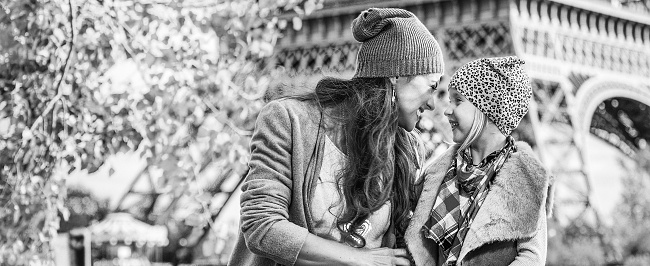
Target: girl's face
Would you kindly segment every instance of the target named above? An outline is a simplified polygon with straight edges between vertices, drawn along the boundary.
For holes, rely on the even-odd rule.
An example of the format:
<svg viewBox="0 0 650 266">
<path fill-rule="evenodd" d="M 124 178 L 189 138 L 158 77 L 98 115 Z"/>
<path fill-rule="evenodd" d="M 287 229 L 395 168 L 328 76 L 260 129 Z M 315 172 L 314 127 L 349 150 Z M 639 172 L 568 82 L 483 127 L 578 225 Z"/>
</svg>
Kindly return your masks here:
<svg viewBox="0 0 650 266">
<path fill-rule="evenodd" d="M 462 143 L 468 135 L 473 123 L 475 112 L 479 111 L 476 107 L 454 88 L 450 88 L 448 93 L 450 104 L 444 113 L 447 117 L 452 129 L 452 138 L 455 143 Z"/>
<path fill-rule="evenodd" d="M 396 101 L 398 112 L 398 125 L 408 131 L 412 131 L 415 127 L 420 118 L 421 113 L 425 110 L 432 110 L 435 108 L 434 101 L 434 94 L 440 81 L 442 75 L 438 73 L 398 78 L 395 85 Z"/>
</svg>

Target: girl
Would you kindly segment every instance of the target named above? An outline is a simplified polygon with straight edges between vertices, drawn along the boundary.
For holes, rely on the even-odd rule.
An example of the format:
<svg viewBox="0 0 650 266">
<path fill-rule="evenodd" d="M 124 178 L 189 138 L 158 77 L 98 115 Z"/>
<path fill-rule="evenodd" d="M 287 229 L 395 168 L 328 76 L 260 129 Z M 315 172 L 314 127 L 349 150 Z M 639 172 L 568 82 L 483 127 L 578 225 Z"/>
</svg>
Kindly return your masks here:
<svg viewBox="0 0 650 266">
<path fill-rule="evenodd" d="M 409 265 L 405 249 L 391 249 L 395 244 L 395 235 L 405 231 L 414 177 L 419 160 L 412 132 L 422 112 L 434 108 L 433 95 L 444 69 L 439 45 L 425 26 L 411 13 L 405 10 L 372 8 L 361 13 L 352 23 L 353 37 L 361 43 L 354 77 L 350 80 L 326 78 L 319 82 L 314 93 L 270 102 L 260 113 L 251 143 L 250 169 L 242 186 L 241 207 L 241 233 L 228 265 Z"/>
<path fill-rule="evenodd" d="M 515 142 L 510 135 L 527 112 L 532 92 L 529 78 L 521 66 L 524 62 L 516 57 L 485 58 L 472 61 L 463 66 L 453 75 L 448 88 L 450 104 L 445 113 L 451 125 L 454 144 L 426 170 L 423 188 L 412 219 L 406 233 L 406 242 L 416 265 L 545 265 L 547 231 L 546 222 L 549 177 L 539 161 L 535 157 L 529 145 L 523 142 Z"/>
</svg>

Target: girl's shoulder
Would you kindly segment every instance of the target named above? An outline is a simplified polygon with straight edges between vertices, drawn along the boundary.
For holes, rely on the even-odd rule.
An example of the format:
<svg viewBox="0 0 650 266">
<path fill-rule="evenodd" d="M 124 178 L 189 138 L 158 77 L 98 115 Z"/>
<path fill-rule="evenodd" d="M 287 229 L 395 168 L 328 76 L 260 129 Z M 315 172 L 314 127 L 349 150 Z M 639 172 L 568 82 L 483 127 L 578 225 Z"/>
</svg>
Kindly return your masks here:
<svg viewBox="0 0 650 266">
<path fill-rule="evenodd" d="M 548 186 L 551 176 L 531 147 L 527 142 L 519 141 L 515 143 L 517 150 L 508 159 L 501 170 L 507 175 L 517 176 L 520 178 L 525 176 L 530 181 L 541 186 Z"/>
<path fill-rule="evenodd" d="M 444 176 L 444 175 L 450 166 L 453 159 L 459 147 L 460 146 L 456 144 L 452 144 L 441 154 L 437 156 L 429 158 L 424 164 L 424 170 L 422 173 L 421 177 L 424 177 L 425 179 L 438 178 Z"/>
<path fill-rule="evenodd" d="M 516 152 L 511 155 L 512 160 L 518 164 L 522 167 L 526 167 L 527 166 L 533 168 L 544 168 L 542 163 L 539 159 L 537 155 L 529 144 L 523 141 L 517 141 L 515 144 L 516 148 Z"/>
</svg>

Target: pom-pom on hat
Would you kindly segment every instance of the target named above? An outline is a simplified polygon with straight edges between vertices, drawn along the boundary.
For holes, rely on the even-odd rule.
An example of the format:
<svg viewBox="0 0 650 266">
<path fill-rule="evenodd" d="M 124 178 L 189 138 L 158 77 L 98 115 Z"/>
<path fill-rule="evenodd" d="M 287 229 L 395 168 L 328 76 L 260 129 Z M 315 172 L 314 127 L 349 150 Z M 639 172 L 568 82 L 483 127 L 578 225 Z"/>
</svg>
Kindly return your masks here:
<svg viewBox="0 0 650 266">
<path fill-rule="evenodd" d="M 354 77 L 390 77 L 409 76 L 434 73 L 444 73 L 443 58 L 439 44 L 428 30 L 413 13 L 402 9 L 390 8 L 371 8 L 362 12 L 352 23 L 353 38 L 362 43 L 357 55 L 357 65 Z"/>
<path fill-rule="evenodd" d="M 504 135 L 508 136 L 518 125 L 528 111 L 532 93 L 531 80 L 522 67 L 524 61 L 514 56 L 509 57 L 483 58 L 474 60 L 462 66 L 455 72 L 450 81 L 449 88 L 454 88 L 492 121 Z"/>
</svg>

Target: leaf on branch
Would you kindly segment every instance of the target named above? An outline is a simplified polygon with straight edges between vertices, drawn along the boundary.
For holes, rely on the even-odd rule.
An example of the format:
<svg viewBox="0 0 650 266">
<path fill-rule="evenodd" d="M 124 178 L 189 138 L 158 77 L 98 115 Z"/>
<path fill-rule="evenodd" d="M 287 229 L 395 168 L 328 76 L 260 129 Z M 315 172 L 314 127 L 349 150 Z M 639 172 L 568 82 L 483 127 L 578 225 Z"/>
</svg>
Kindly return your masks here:
<svg viewBox="0 0 650 266">
<path fill-rule="evenodd" d="M 30 129 L 26 129 L 22 132 L 22 136 L 23 142 L 25 142 L 31 140 L 33 138 L 33 134 L 31 130 Z"/>
<path fill-rule="evenodd" d="M 302 27 L 302 19 L 298 17 L 293 17 L 292 22 L 293 28 L 295 31 L 299 31 Z"/>
<path fill-rule="evenodd" d="M 281 20 L 279 20 L 278 24 L 278 28 L 281 29 L 285 29 L 287 25 L 287 21 L 283 19 Z"/>
<path fill-rule="evenodd" d="M 307 0 L 304 5 L 305 15 L 309 15 L 310 14 L 316 9 L 316 5 L 315 0 Z"/>
<path fill-rule="evenodd" d="M 59 28 L 55 28 L 52 33 L 55 38 L 57 39 L 58 43 L 61 43 L 66 40 L 66 37 L 62 30 Z"/>
</svg>

